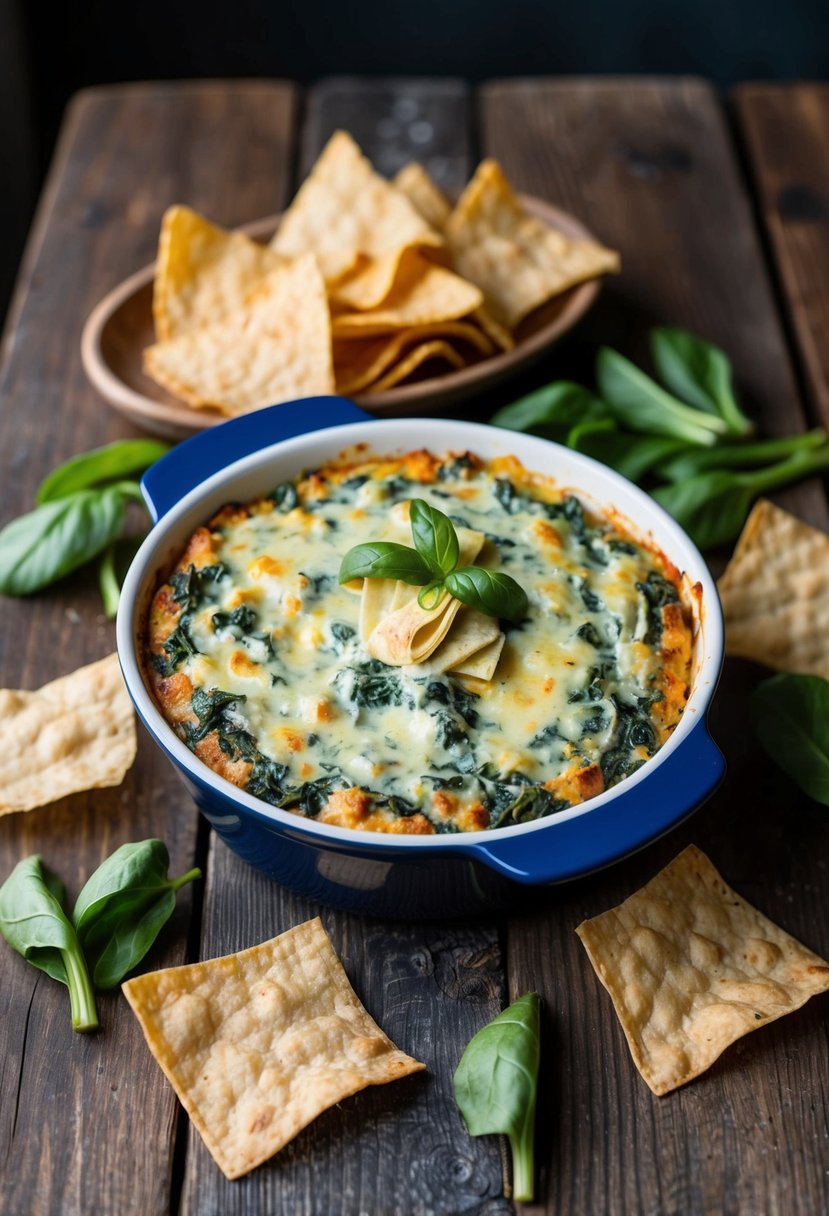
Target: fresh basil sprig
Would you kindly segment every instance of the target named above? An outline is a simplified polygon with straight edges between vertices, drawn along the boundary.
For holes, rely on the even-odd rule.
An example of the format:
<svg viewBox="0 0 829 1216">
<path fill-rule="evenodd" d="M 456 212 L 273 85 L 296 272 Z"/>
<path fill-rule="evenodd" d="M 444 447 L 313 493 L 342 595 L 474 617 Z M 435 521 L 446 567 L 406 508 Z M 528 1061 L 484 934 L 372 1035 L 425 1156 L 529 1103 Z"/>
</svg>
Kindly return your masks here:
<svg viewBox="0 0 829 1216">
<path fill-rule="evenodd" d="M 131 440 L 114 443 L 74 457 L 53 471 L 42 483 L 36 494 L 37 508 L 9 523 L 0 533 L 0 594 L 25 597 L 41 590 L 109 550 L 123 530 L 127 502 L 136 501 L 143 505 L 139 484 L 128 476 L 143 471 L 169 450 L 169 445 L 150 440 Z M 105 556 L 101 579 L 106 615 L 114 616 L 120 589 L 115 566 Z"/>
<path fill-rule="evenodd" d="M 0 932 L 12 948 L 33 965 L 68 987 L 73 1029 L 82 1032 L 95 1030 L 99 1025 L 94 995 L 85 959 L 73 927 L 63 909 L 65 894 L 61 881 L 44 866 L 39 855 L 32 855 L 19 863 L 0 888 Z"/>
<path fill-rule="evenodd" d="M 682 400 L 699 409 L 720 417 L 725 423 L 730 433 L 739 436 L 750 435 L 754 429 L 752 422 L 740 410 L 733 391 L 731 363 L 722 350 L 683 329 L 671 327 L 659 327 L 651 331 L 650 340 L 651 354 L 655 368 L 662 382 Z"/>
<path fill-rule="evenodd" d="M 141 961 L 174 910 L 177 890 L 202 874 L 197 867 L 176 878 L 168 877 L 169 855 L 165 844 L 158 838 L 122 845 L 92 874 L 78 896 L 72 915 L 72 922 L 87 960 L 95 987 L 103 990 L 114 988 Z"/>
<path fill-rule="evenodd" d="M 475 1035 L 467 1045 L 454 1076 L 454 1089 L 457 1102 L 471 1135 L 504 1134 L 509 1137 L 513 1164 L 513 1198 L 521 1202 L 531 1202 L 534 1194 L 534 1142 L 537 1083 L 540 1053 L 539 996 L 534 992 L 520 998 Z"/>
<path fill-rule="evenodd" d="M 754 729 L 763 748 L 794 782 L 813 799 L 829 806 L 829 681 L 817 676 L 784 673 L 761 682 L 752 694 L 751 706 Z"/>
<path fill-rule="evenodd" d="M 344 556 L 339 573 L 340 584 L 359 578 L 397 579 L 408 584 L 422 586 L 417 602 L 425 609 L 432 609 L 438 604 L 445 591 L 467 605 L 487 615 L 508 620 L 520 620 L 526 615 L 528 604 L 526 593 L 510 575 L 474 566 L 459 567 L 460 547 L 454 525 L 446 515 L 423 500 L 414 498 L 410 503 L 410 518 L 415 548 L 388 542 L 369 542 L 353 547 Z"/>
</svg>

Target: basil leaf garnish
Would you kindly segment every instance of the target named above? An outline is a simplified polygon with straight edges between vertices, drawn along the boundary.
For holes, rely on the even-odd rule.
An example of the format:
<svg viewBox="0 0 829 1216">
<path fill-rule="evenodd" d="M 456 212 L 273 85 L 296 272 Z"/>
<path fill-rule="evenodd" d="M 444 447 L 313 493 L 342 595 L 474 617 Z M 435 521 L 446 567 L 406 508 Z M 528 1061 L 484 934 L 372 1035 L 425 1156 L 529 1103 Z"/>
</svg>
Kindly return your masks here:
<svg viewBox="0 0 829 1216">
<path fill-rule="evenodd" d="M 451 595 L 465 604 L 491 616 L 517 621 L 525 618 L 528 608 L 528 602 L 526 594 L 519 584 L 507 574 L 480 567 L 470 566 L 452 572 L 445 577 L 444 585 Z"/>
<path fill-rule="evenodd" d="M 396 579 L 412 585 L 424 585 L 432 580 L 432 569 L 423 557 L 410 547 L 391 542 L 369 542 L 354 547 L 345 554 L 339 572 L 339 582 L 343 583 L 359 578 Z"/>
<path fill-rule="evenodd" d="M 455 569 L 459 559 L 459 542 L 453 524 L 444 513 L 420 499 L 412 499 L 410 505 L 410 519 L 413 537 L 416 550 L 429 564 L 435 576 L 441 578 Z"/>
</svg>

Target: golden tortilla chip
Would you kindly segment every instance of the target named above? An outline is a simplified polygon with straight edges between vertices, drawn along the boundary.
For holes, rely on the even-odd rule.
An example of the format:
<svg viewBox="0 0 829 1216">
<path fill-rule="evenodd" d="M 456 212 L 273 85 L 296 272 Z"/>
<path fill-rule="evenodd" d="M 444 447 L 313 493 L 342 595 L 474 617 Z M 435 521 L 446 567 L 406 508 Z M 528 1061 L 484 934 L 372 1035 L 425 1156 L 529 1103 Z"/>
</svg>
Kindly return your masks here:
<svg viewBox="0 0 829 1216">
<path fill-rule="evenodd" d="M 413 246 L 441 247 L 442 240 L 399 190 L 377 174 L 350 135 L 340 130 L 332 136 L 283 218 L 270 247 L 287 258 L 313 252 L 327 282 L 332 283 L 354 270 L 362 258 L 379 259 Z"/>
<path fill-rule="evenodd" d="M 649 883 L 616 908 L 582 923 L 576 930 L 601 981 L 611 997 L 637 1067 L 654 1094 L 663 1095 L 705 1072 L 729 1045 L 751 1031 L 800 1007 L 812 996 L 829 989 L 829 965 L 774 924 L 727 886 L 704 853 L 690 845 Z"/>
<path fill-rule="evenodd" d="M 829 537 L 766 500 L 760 500 L 754 507 L 742 531 L 733 556 L 718 583 L 725 619 L 726 653 L 754 660 L 779 671 L 791 671 L 829 678 Z"/>
<path fill-rule="evenodd" d="M 195 329 L 144 351 L 144 371 L 158 383 L 193 406 L 213 408 L 231 416 L 292 399 L 330 393 L 334 387 L 329 311 L 323 281 L 312 255 L 285 264 L 269 274 L 244 308 L 215 324 Z"/>
<path fill-rule="evenodd" d="M 451 204 L 424 167 L 416 162 L 410 162 L 397 173 L 393 180 L 394 186 L 404 194 L 423 218 L 438 232 L 442 230 L 452 210 Z"/>
<path fill-rule="evenodd" d="M 486 307 L 482 305 L 473 313 L 473 318 L 492 341 L 505 352 L 514 349 L 515 341 L 510 331 L 493 317 Z"/>
<path fill-rule="evenodd" d="M 455 338 L 474 347 L 477 352 L 485 356 L 494 353 L 493 343 L 482 329 L 468 321 L 446 321 L 368 339 L 349 337 L 334 342 L 334 368 L 338 392 L 347 394 L 361 391 L 376 381 L 399 357 L 408 345 L 429 338 Z"/>
<path fill-rule="evenodd" d="M 447 635 L 454 619 L 461 606 L 461 602 L 445 592 L 436 607 L 431 609 L 422 608 L 418 603 L 416 595 L 401 607 L 388 614 L 372 632 L 365 644 L 367 651 L 373 657 L 391 666 L 404 666 L 421 663 L 437 649 Z"/>
<path fill-rule="evenodd" d="M 406 258 L 393 290 L 380 308 L 358 312 L 335 312 L 332 322 L 332 331 L 335 339 L 348 336 L 366 337 L 458 319 L 472 313 L 484 301 L 480 289 L 447 269 L 428 262 L 418 254 Z"/>
<path fill-rule="evenodd" d="M 445 640 L 432 654 L 428 663 L 428 670 L 436 672 L 454 671 L 458 672 L 463 665 L 502 636 L 496 619 L 468 606 L 464 606 L 459 611 Z"/>
<path fill-rule="evenodd" d="M 36 691 L 0 689 L 0 735 L 3 745 L 0 755 L 0 815 L 37 808 L 79 791 L 120 785 L 136 756 L 136 736 L 133 709 L 122 678 L 117 656 L 114 654 L 45 685 Z"/>
<path fill-rule="evenodd" d="M 241 233 L 231 233 L 211 223 L 186 206 L 173 206 L 166 211 L 162 221 L 153 291 L 153 313 L 157 340 L 162 341 L 175 337 L 195 326 L 211 324 L 240 309 L 265 276 L 284 262 L 280 256 Z"/>
<path fill-rule="evenodd" d="M 525 212 L 496 161 L 484 160 L 467 186 L 445 225 L 445 232 L 455 270 L 458 274 L 482 287 L 488 308 L 495 318 L 511 329 L 531 311 L 552 297 L 579 283 L 619 269 L 619 255 L 591 240 L 575 240 L 548 226 Z"/>
<path fill-rule="evenodd" d="M 504 633 L 499 633 L 498 637 L 490 643 L 456 665 L 451 669 L 455 674 L 462 675 L 486 682 L 491 681 L 494 676 L 506 639 Z"/>
<path fill-rule="evenodd" d="M 220 1168 L 229 1179 L 239 1178 L 274 1155 L 323 1111 L 370 1085 L 386 1083 L 426 1067 L 398 1050 L 363 1008 L 317 917 L 259 945 L 225 957 L 145 974 L 123 983 L 123 992 L 139 1021 L 149 1047 Z"/>
<path fill-rule="evenodd" d="M 442 360 L 455 369 L 464 368 L 466 360 L 450 343 L 440 339 L 435 339 L 416 346 L 403 358 L 372 384 L 367 387 L 366 392 L 383 392 L 397 385 L 415 372 L 421 365 L 433 360 Z"/>
</svg>

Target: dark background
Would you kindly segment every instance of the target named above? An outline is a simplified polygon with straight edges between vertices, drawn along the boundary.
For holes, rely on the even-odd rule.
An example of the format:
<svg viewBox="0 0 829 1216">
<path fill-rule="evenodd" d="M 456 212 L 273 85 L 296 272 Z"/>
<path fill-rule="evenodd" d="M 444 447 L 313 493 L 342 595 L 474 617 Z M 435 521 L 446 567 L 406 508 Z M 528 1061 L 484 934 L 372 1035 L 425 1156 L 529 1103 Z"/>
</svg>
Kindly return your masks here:
<svg viewBox="0 0 829 1216">
<path fill-rule="evenodd" d="M 503 76 L 597 73 L 686 73 L 706 76 L 724 88 L 743 79 L 829 78 L 829 2 L 823 0 L 567 0 L 342 0 L 118 0 L 58 3 L 53 0 L 0 0 L 0 311 L 2 315 L 37 194 L 66 102 L 75 91 L 87 85 L 130 80 L 222 76 L 286 77 L 306 83 L 328 74 L 407 75 L 456 75 L 474 81 Z"/>
</svg>

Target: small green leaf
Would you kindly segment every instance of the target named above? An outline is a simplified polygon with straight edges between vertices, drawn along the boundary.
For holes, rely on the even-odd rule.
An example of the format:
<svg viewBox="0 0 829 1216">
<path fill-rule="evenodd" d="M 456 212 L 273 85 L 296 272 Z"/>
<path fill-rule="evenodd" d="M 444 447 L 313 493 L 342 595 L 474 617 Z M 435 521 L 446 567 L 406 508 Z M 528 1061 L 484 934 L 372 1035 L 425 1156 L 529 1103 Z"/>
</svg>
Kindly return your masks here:
<svg viewBox="0 0 829 1216">
<path fill-rule="evenodd" d="M 55 469 L 42 482 L 37 492 L 36 503 L 41 504 L 63 498 L 78 491 L 142 472 L 171 450 L 170 445 L 159 441 L 146 439 L 120 441 L 77 455 Z"/>
<path fill-rule="evenodd" d="M 517 431 L 534 433 L 546 438 L 563 443 L 572 427 L 587 422 L 613 418 L 612 413 L 606 404 L 592 392 L 577 383 L 566 381 L 556 381 L 498 410 L 490 421 L 492 425 Z"/>
<path fill-rule="evenodd" d="M 721 417 L 734 435 L 744 436 L 750 434 L 755 427 L 740 410 L 733 393 L 731 364 L 725 354 L 718 348 L 683 329 L 659 326 L 650 332 L 652 358 L 658 374 L 666 386 L 682 400 L 699 409 Z"/>
<path fill-rule="evenodd" d="M 417 597 L 418 605 L 425 611 L 431 611 L 438 607 L 445 592 L 445 588 L 442 581 L 435 581 L 422 588 Z"/>
<path fill-rule="evenodd" d="M 491 616 L 516 621 L 523 619 L 527 614 L 528 604 L 526 593 L 516 581 L 506 574 L 480 567 L 468 566 L 450 573 L 445 580 L 445 586 L 451 595 L 465 604 Z"/>
<path fill-rule="evenodd" d="M 123 490 L 119 485 L 100 490 L 82 490 L 44 505 L 10 522 L 0 533 L 0 592 L 7 595 L 24 596 L 39 591 L 98 555 L 119 533 L 123 525 L 125 505 Z"/>
<path fill-rule="evenodd" d="M 664 436 L 635 435 L 621 431 L 613 420 L 585 422 L 574 428 L 567 437 L 567 446 L 611 467 L 632 481 L 638 481 L 651 471 L 661 472 L 662 461 L 688 450 L 688 442 Z M 707 452 L 707 448 L 698 449 Z"/>
<path fill-rule="evenodd" d="M 87 957 L 95 985 L 102 989 L 114 988 L 142 960 L 175 907 L 175 892 L 184 884 L 201 876 L 197 868 L 176 879 L 168 878 L 169 854 L 162 840 L 150 839 L 121 846 L 93 873 L 78 896 L 72 918 L 79 941 Z"/>
<path fill-rule="evenodd" d="M 86 965 L 76 934 L 63 909 L 64 890 L 61 881 L 44 866 L 39 855 L 33 855 L 18 863 L 0 889 L 0 932 L 12 948 L 33 965 L 54 979 L 68 986 L 73 1028 L 79 1031 L 95 1030 L 98 1026 L 97 1011 Z"/>
<path fill-rule="evenodd" d="M 763 748 L 800 789 L 816 801 L 829 806 L 829 682 L 820 677 L 785 673 L 760 682 L 752 694 L 751 706 L 754 729 Z"/>
<path fill-rule="evenodd" d="M 410 503 L 410 519 L 413 537 L 416 550 L 429 564 L 435 576 L 439 578 L 455 569 L 459 559 L 459 543 L 455 529 L 450 519 L 442 512 L 421 499 L 413 499 Z"/>
<path fill-rule="evenodd" d="M 522 997 L 476 1034 L 467 1045 L 453 1078 L 455 1096 L 470 1135 L 504 1134 L 509 1137 L 512 1152 L 514 1199 L 523 1202 L 532 1201 L 534 1189 L 534 1144 L 537 1085 L 540 1054 L 539 996 L 533 992 Z"/>
<path fill-rule="evenodd" d="M 597 356 L 596 371 L 600 392 L 618 419 L 633 431 L 653 435 L 662 435 L 710 446 L 714 444 L 717 436 L 726 433 L 728 428 L 723 420 L 684 404 L 663 389 L 629 360 L 611 348 L 601 348 Z"/>
<path fill-rule="evenodd" d="M 411 585 L 424 585 L 433 580 L 433 569 L 420 554 L 410 547 L 390 542 L 368 542 L 354 547 L 345 554 L 339 572 L 339 582 L 343 583 L 359 578 L 396 579 Z"/>
</svg>

